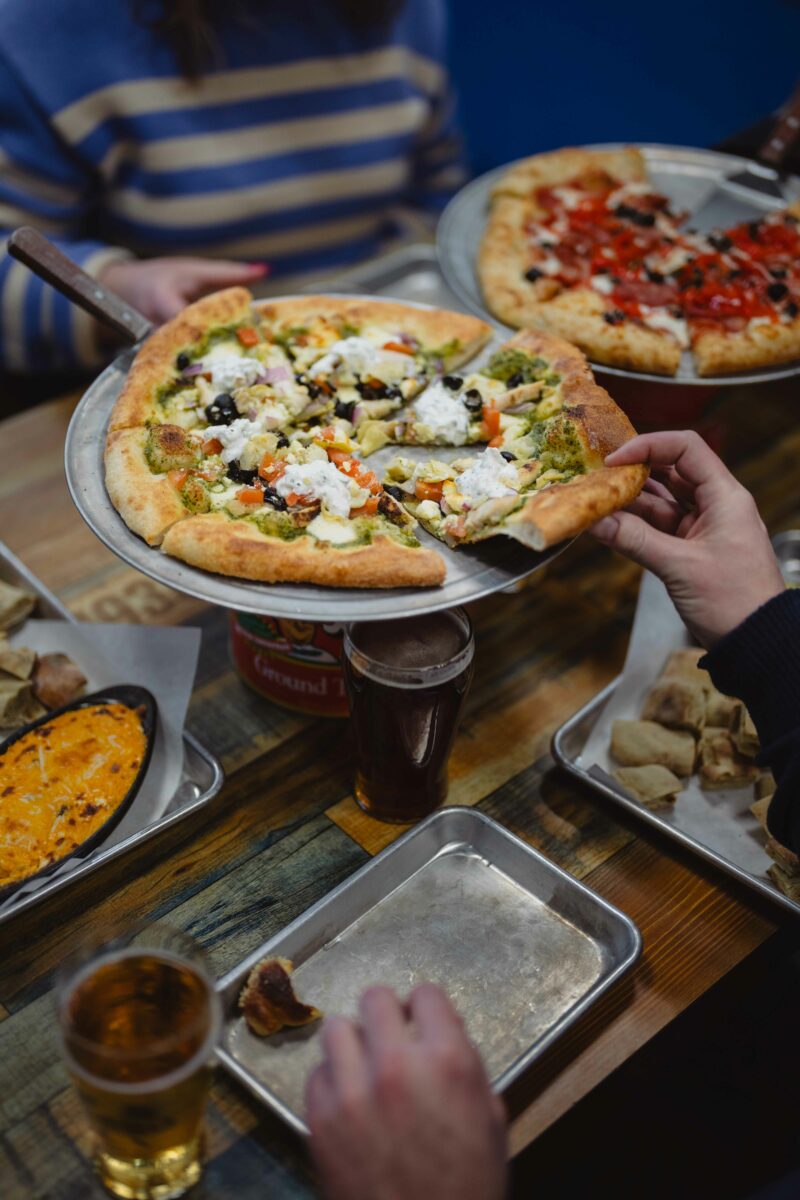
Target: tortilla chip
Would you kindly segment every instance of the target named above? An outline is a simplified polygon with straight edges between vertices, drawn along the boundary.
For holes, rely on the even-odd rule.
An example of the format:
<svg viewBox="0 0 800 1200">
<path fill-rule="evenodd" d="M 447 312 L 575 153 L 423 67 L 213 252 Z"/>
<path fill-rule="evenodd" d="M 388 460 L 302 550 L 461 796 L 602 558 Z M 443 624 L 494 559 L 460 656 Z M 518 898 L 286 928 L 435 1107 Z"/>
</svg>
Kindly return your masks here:
<svg viewBox="0 0 800 1200">
<path fill-rule="evenodd" d="M 7 630 L 23 621 L 33 610 L 36 603 L 35 595 L 23 589 L 0 580 L 0 630 Z"/>
<path fill-rule="evenodd" d="M 752 761 L 741 756 L 736 749 L 729 731 L 725 729 L 707 728 L 701 738 L 699 748 L 699 773 L 701 786 L 711 789 L 740 787 L 755 782 L 761 772 Z"/>
<path fill-rule="evenodd" d="M 647 696 L 641 715 L 642 719 L 654 721 L 673 729 L 682 729 L 699 735 L 705 723 L 706 702 L 704 689 L 697 684 L 677 677 L 661 679 Z"/>
<path fill-rule="evenodd" d="M 646 766 L 656 764 L 664 766 L 680 777 L 692 774 L 696 755 L 696 740 L 687 732 L 667 729 L 654 722 L 617 719 L 613 723 L 611 743 L 611 752 L 616 761 L 627 766 Z"/>
<path fill-rule="evenodd" d="M 614 776 L 626 790 L 630 792 L 638 802 L 651 809 L 667 808 L 675 800 L 676 794 L 682 790 L 682 783 L 669 769 L 659 764 L 651 764 L 646 766 L 621 767 L 614 772 Z"/>
</svg>

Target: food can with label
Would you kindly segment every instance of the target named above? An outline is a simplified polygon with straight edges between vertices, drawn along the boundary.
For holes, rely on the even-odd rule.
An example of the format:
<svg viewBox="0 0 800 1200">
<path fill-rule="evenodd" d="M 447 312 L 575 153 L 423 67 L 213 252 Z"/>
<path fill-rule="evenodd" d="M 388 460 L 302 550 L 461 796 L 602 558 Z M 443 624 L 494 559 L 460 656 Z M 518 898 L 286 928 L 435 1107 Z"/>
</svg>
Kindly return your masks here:
<svg viewBox="0 0 800 1200">
<path fill-rule="evenodd" d="M 261 696 L 292 710 L 315 716 L 346 717 L 349 712 L 341 663 L 343 628 L 342 624 L 322 624 L 276 618 L 239 612 L 230 612 L 230 642 L 233 661 L 242 679 Z"/>
</svg>

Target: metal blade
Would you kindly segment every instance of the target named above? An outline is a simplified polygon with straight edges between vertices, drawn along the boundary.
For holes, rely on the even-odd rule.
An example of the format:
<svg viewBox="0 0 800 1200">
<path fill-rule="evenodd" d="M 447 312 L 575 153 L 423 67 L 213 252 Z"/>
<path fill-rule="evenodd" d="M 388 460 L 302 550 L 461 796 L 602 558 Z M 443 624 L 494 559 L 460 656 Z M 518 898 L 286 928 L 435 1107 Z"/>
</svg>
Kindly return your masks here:
<svg viewBox="0 0 800 1200">
<path fill-rule="evenodd" d="M 745 186 L 739 181 L 750 176 L 747 172 L 720 181 L 717 187 L 703 199 L 698 208 L 687 220 L 687 227 L 704 234 L 714 229 L 724 229 L 741 222 L 760 219 L 769 213 L 785 206 L 786 200 L 779 188 L 770 180 L 758 179 L 758 189 Z M 774 190 L 766 191 L 765 184 L 770 184 Z"/>
</svg>

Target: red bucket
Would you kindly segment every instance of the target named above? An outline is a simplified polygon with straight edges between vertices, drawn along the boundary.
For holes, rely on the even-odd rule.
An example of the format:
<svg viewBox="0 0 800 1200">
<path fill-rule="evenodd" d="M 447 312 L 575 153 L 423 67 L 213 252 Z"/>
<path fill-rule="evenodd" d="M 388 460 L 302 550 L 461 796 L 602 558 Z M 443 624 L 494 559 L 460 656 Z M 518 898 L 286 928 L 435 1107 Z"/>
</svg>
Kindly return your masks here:
<svg viewBox="0 0 800 1200">
<path fill-rule="evenodd" d="M 308 715 L 330 717 L 346 717 L 349 712 L 341 663 L 343 628 L 340 624 L 321 624 L 230 612 L 230 644 L 233 661 L 244 682 L 260 695 L 282 706 Z"/>
</svg>

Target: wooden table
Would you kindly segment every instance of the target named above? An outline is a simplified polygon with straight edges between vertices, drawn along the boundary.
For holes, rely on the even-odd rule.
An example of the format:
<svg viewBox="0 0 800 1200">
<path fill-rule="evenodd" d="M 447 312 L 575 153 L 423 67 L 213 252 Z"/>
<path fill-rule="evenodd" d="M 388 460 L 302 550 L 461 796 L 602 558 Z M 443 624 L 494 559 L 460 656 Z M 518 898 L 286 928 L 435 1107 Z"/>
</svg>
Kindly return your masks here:
<svg viewBox="0 0 800 1200">
<path fill-rule="evenodd" d="M 223 760 L 228 782 L 202 816 L 170 831 L 0 929 L 0 1193 L 4 1200 L 63 1199 L 104 1195 L 91 1174 L 85 1121 L 57 1054 L 50 988 L 54 971 L 67 953 L 111 922 L 166 918 L 203 942 L 220 974 L 390 842 L 401 831 L 365 817 L 351 797 L 352 764 L 343 723 L 303 718 L 261 700 L 243 687 L 229 666 L 225 615 L 136 574 L 107 551 L 76 516 L 63 481 L 62 446 L 75 397 L 55 401 L 0 424 L 0 533 L 15 552 L 84 620 L 196 624 L 203 629 L 203 648 L 188 726 Z M 452 759 L 451 803 L 477 805 L 631 915 L 643 933 L 644 953 L 636 969 L 530 1070 L 509 1096 L 512 1150 L 520 1150 L 792 918 L 555 770 L 549 751 L 551 732 L 618 673 L 623 660 L 636 597 L 638 570 L 581 538 L 523 593 L 497 596 L 472 607 L 478 637 L 475 679 Z M 220 1072 L 208 1116 L 210 1161 L 201 1193 L 216 1197 L 307 1197 L 317 1193 L 301 1144 Z M 800 525 L 800 431 L 795 430 L 795 388 L 723 394 L 715 415 L 741 479 L 755 492 L 771 530 Z"/>
</svg>

